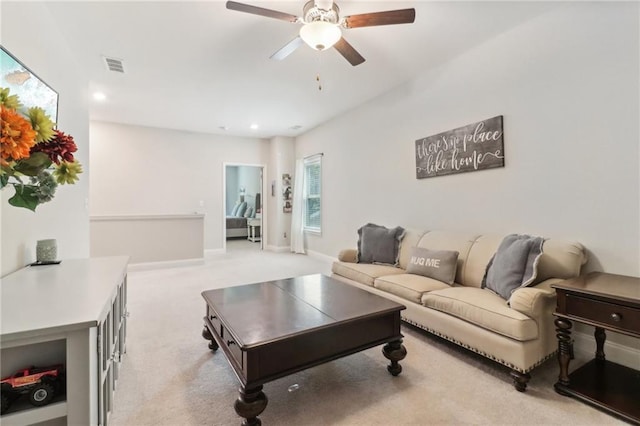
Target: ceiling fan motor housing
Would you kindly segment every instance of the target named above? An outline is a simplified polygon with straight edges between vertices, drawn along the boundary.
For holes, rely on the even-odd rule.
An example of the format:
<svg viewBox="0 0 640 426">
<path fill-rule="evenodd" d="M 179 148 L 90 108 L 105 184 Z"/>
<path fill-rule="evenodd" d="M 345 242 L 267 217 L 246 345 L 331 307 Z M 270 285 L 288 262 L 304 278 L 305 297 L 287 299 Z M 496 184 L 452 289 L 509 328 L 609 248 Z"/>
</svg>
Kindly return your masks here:
<svg viewBox="0 0 640 426">
<path fill-rule="evenodd" d="M 304 5 L 303 12 L 303 19 L 305 23 L 309 23 L 319 21 L 328 22 L 336 25 L 339 21 L 339 7 L 333 2 L 330 10 L 326 10 L 319 8 L 316 4 L 314 0 L 311 0 Z"/>
</svg>

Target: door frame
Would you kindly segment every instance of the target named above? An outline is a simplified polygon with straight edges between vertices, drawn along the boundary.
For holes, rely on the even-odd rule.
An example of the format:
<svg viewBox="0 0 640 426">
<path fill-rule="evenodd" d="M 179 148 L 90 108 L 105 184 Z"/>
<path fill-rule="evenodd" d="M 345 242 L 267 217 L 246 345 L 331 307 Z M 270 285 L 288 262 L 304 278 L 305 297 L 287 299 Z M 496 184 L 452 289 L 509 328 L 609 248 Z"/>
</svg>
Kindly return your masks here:
<svg viewBox="0 0 640 426">
<path fill-rule="evenodd" d="M 261 232 L 260 247 L 261 251 L 265 249 L 267 236 L 267 230 L 265 224 L 267 221 L 267 205 L 266 201 L 267 179 L 267 164 L 246 163 L 228 162 L 223 162 L 222 173 L 222 219 L 221 223 L 222 229 L 222 248 L 225 254 L 227 250 L 226 239 L 226 201 L 227 197 L 226 190 L 226 170 L 227 166 L 257 167 L 261 169 L 261 199 L 262 203 L 261 220 L 261 225 L 260 232 Z"/>
</svg>

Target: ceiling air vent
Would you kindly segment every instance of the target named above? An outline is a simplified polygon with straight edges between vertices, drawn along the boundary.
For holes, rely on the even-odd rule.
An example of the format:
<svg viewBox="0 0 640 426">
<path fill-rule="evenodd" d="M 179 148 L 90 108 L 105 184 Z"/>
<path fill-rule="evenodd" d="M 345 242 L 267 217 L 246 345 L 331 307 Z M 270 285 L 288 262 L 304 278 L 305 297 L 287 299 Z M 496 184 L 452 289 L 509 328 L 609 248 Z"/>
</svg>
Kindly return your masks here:
<svg viewBox="0 0 640 426">
<path fill-rule="evenodd" d="M 104 56 L 103 58 L 105 62 L 106 66 L 109 71 L 115 72 L 124 73 L 123 61 L 120 59 L 109 57 Z"/>
</svg>

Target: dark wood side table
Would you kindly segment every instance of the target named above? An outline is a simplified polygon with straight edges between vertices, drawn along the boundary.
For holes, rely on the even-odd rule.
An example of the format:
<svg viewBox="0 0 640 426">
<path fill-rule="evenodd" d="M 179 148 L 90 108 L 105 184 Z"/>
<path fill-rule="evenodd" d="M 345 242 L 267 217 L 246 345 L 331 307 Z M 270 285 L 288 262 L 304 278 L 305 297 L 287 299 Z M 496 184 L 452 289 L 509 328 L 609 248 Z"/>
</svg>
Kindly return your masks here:
<svg viewBox="0 0 640 426">
<path fill-rule="evenodd" d="M 604 347 L 606 336 L 605 329 L 640 338 L 640 278 L 596 272 L 582 276 L 553 285 L 557 292 L 556 327 L 559 348 L 558 359 L 560 370 L 558 381 L 554 386 L 558 393 L 574 397 L 600 408 L 633 423 L 640 424 L 640 371 L 605 360 Z M 569 363 L 573 356 L 573 341 L 571 337 L 572 320 L 595 326 L 596 358 L 569 374 Z"/>
</svg>

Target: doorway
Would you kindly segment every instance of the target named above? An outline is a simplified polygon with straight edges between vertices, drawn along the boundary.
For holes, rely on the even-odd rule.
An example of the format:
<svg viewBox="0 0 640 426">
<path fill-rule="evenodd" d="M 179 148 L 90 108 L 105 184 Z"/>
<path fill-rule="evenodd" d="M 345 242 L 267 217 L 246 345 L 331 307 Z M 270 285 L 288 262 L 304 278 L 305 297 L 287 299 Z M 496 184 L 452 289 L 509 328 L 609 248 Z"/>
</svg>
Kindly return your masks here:
<svg viewBox="0 0 640 426">
<path fill-rule="evenodd" d="M 224 163 L 223 172 L 223 245 L 224 251 L 235 250 L 263 250 L 266 239 L 266 230 L 263 226 L 266 222 L 266 215 L 264 198 L 265 190 L 265 180 L 266 166 L 258 164 Z"/>
</svg>

